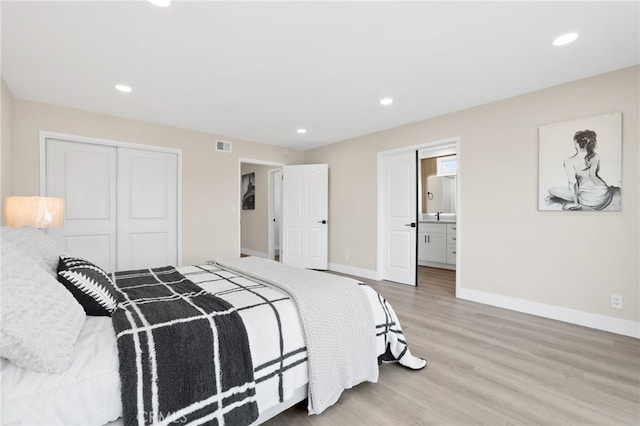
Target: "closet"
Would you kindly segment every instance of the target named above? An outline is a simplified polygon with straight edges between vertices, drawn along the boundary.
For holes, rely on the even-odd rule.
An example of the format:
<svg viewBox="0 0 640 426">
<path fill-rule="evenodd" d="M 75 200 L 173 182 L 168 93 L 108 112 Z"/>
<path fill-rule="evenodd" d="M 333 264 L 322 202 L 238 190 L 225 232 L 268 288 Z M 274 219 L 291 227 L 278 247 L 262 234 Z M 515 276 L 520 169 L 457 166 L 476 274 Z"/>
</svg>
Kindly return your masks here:
<svg viewBox="0 0 640 426">
<path fill-rule="evenodd" d="M 109 272 L 170 265 L 177 265 L 179 261 L 179 183 L 180 151 L 159 148 L 82 139 L 45 136 L 41 141 L 41 154 L 45 160 L 41 162 L 41 192 L 45 195 L 65 198 L 65 222 L 63 227 L 49 229 L 49 234 L 63 246 L 68 254 L 86 258 Z"/>
</svg>

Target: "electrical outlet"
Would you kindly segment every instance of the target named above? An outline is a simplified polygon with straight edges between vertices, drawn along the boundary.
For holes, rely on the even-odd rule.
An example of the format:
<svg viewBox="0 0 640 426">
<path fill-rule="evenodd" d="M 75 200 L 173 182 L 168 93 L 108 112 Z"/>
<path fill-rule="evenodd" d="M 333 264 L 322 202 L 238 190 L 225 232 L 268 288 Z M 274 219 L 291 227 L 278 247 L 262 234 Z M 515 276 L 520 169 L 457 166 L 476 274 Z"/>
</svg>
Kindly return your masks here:
<svg viewBox="0 0 640 426">
<path fill-rule="evenodd" d="M 623 297 L 622 295 L 614 294 L 610 294 L 610 302 L 611 308 L 616 309 L 623 309 Z"/>
</svg>

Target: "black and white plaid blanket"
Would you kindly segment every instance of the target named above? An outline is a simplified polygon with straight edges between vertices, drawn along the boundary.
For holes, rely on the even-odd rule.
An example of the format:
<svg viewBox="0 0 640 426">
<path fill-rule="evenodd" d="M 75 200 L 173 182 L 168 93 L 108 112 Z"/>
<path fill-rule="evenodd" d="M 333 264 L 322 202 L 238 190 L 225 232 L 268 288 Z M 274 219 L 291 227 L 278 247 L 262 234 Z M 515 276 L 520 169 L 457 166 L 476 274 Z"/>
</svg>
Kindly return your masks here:
<svg viewBox="0 0 640 426">
<path fill-rule="evenodd" d="M 290 399 L 299 388 L 307 386 L 308 376 L 307 351 L 296 306 L 288 295 L 277 289 L 227 270 L 222 269 L 214 265 L 194 265 L 177 267 L 179 271 L 191 281 L 234 306 L 244 321 L 249 339 L 254 367 L 254 376 L 256 384 L 256 396 L 260 413 Z"/>
<path fill-rule="evenodd" d="M 236 309 L 228 302 L 211 294 L 184 277 L 172 267 L 120 272 L 113 275 L 123 301 L 113 315 L 113 322 L 117 337 L 122 387 L 123 415 L 125 425 L 192 423 L 248 425 L 258 417 L 253 367 L 246 329 Z"/>
</svg>

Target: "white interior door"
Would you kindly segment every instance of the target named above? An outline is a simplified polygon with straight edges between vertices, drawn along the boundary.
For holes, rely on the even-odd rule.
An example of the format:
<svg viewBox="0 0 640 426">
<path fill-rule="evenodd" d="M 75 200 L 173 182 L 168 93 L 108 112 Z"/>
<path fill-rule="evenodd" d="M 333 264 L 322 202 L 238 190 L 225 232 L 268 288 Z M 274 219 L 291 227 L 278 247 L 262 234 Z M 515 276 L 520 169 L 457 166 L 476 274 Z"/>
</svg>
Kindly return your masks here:
<svg viewBox="0 0 640 426">
<path fill-rule="evenodd" d="M 118 269 L 123 270 L 156 267 L 170 265 L 177 265 L 177 224 L 178 159 L 176 153 L 156 152 L 125 148 L 118 148 L 118 231 L 117 235 L 118 247 Z"/>
<path fill-rule="evenodd" d="M 116 246 L 116 193 L 117 171 L 117 151 L 115 147 L 53 139 L 47 139 L 46 148 L 45 195 L 65 198 L 65 220 L 63 228 L 49 228 L 48 233 L 63 246 L 68 254 L 85 258 L 109 272 L 117 269 Z"/>
<path fill-rule="evenodd" d="M 417 228 L 417 163 L 415 151 L 385 156 L 383 160 L 384 198 L 384 279 L 410 285 L 416 285 L 417 261 L 417 248 L 416 244 Z"/>
<path fill-rule="evenodd" d="M 282 222 L 281 261 L 289 265 L 312 269 L 327 270 L 328 264 L 328 164 L 317 164 L 315 165 L 305 165 L 283 166 L 282 211 Z"/>
</svg>

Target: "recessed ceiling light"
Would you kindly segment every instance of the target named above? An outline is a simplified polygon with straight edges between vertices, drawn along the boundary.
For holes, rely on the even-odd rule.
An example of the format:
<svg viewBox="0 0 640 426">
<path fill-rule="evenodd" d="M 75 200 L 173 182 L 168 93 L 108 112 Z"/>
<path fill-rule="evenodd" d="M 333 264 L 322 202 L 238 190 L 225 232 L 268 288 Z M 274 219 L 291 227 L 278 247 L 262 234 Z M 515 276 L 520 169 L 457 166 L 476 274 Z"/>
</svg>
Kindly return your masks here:
<svg viewBox="0 0 640 426">
<path fill-rule="evenodd" d="M 393 102 L 393 100 L 394 99 L 386 97 L 388 98 L 383 98 L 380 100 L 380 104 L 383 105 L 391 105 Z"/>
<path fill-rule="evenodd" d="M 298 128 L 297 131 L 298 134 L 304 134 L 308 131 L 306 129 L 302 128 Z"/>
<path fill-rule="evenodd" d="M 573 32 L 572 33 L 568 33 L 560 36 L 556 38 L 553 42 L 553 46 L 563 46 L 571 43 L 577 39 L 578 38 L 578 34 Z"/>
<path fill-rule="evenodd" d="M 171 5 L 171 0 L 148 0 L 148 2 L 158 7 L 167 7 Z"/>
<path fill-rule="evenodd" d="M 119 84 L 115 85 L 116 90 L 117 90 L 124 93 L 130 93 L 132 92 L 132 88 L 129 86 L 122 84 Z"/>
</svg>

